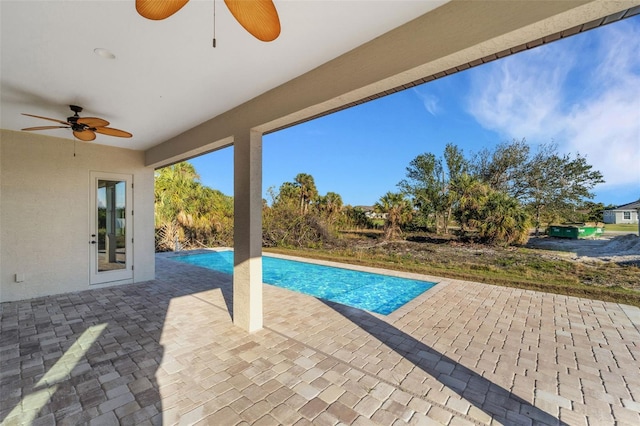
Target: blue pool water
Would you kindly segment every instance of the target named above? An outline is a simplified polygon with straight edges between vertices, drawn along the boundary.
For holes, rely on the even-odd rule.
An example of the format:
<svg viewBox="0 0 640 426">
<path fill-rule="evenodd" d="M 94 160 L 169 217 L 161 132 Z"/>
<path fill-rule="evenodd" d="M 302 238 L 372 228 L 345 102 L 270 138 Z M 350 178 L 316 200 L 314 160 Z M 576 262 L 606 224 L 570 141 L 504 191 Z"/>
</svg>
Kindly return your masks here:
<svg viewBox="0 0 640 426">
<path fill-rule="evenodd" d="M 263 281 L 269 284 L 300 292 L 327 300 L 385 315 L 389 314 L 435 285 L 435 283 L 351 270 L 264 256 L 263 261 Z M 228 251 L 172 257 L 174 260 L 230 274 L 233 272 L 233 251 Z"/>
</svg>

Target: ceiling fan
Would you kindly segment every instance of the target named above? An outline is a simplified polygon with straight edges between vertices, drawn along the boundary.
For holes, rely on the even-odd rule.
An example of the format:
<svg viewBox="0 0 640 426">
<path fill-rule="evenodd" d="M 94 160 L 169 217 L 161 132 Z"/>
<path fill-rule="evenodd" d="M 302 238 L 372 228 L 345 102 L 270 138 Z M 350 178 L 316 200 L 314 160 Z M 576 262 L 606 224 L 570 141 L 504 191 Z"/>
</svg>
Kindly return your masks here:
<svg viewBox="0 0 640 426">
<path fill-rule="evenodd" d="M 227 7 L 238 22 L 251 34 L 258 39 L 266 42 L 275 40 L 279 36 L 281 28 L 277 11 L 272 0 L 224 0 Z M 172 15 L 182 8 L 189 0 L 136 0 L 136 9 L 141 16 L 153 20 L 160 20 L 165 19 Z"/>
<path fill-rule="evenodd" d="M 64 126 L 43 126 L 26 128 L 20 129 L 24 131 L 45 130 L 61 128 L 68 128 L 72 129 L 74 136 L 83 141 L 92 141 L 96 139 L 96 133 L 112 136 L 127 138 L 133 137 L 131 133 L 113 128 L 107 127 L 110 123 L 103 119 L 95 117 L 79 117 L 78 113 L 82 112 L 83 108 L 75 105 L 70 105 L 70 109 L 75 113 L 65 121 L 24 113 L 22 115 L 43 119 L 56 122 Z"/>
</svg>

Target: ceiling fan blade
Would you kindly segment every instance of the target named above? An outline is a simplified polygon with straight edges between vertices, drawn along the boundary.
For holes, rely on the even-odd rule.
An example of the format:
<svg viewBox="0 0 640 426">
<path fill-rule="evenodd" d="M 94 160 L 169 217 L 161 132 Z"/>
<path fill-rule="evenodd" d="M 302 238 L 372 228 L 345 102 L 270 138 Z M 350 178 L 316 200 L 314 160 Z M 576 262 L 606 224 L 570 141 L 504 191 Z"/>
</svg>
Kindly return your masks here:
<svg viewBox="0 0 640 426">
<path fill-rule="evenodd" d="M 93 131 L 84 129 L 86 130 L 78 131 L 73 131 L 74 136 L 79 139 L 83 141 L 92 141 L 96 139 L 96 135 Z"/>
<path fill-rule="evenodd" d="M 52 129 L 65 128 L 71 128 L 67 126 L 40 126 L 38 127 L 33 127 L 20 129 L 24 131 L 44 130 Z"/>
<path fill-rule="evenodd" d="M 62 124 L 69 125 L 69 123 L 65 121 L 63 121 L 56 119 L 40 116 L 30 114 L 22 113 L 22 115 L 38 118 L 42 119 L 56 122 Z"/>
<path fill-rule="evenodd" d="M 82 117 L 77 119 L 77 123 L 86 125 L 93 128 L 96 127 L 101 127 L 108 126 L 110 123 L 107 121 L 100 118 L 94 117 Z"/>
<path fill-rule="evenodd" d="M 162 20 L 167 18 L 175 13 L 183 7 L 189 0 L 136 0 L 136 9 L 140 15 L 148 19 L 155 20 Z"/>
<path fill-rule="evenodd" d="M 272 0 L 224 0 L 229 10 L 239 23 L 251 34 L 258 39 L 266 42 L 275 40 L 279 36 L 281 28 L 277 11 Z"/>
<path fill-rule="evenodd" d="M 105 127 L 96 127 L 95 130 L 96 133 L 112 136 L 127 138 L 133 137 L 132 136 L 132 134 L 128 132 L 121 130 L 113 128 Z"/>
</svg>

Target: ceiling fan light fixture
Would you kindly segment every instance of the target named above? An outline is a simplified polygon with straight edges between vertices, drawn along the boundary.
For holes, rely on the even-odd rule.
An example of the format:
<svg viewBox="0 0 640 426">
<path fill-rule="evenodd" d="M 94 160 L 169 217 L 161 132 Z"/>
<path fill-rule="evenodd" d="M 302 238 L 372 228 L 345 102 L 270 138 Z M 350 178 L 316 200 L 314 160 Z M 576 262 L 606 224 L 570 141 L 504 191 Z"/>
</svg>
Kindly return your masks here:
<svg viewBox="0 0 640 426">
<path fill-rule="evenodd" d="M 95 48 L 94 51 L 95 54 L 104 58 L 109 59 L 114 59 L 117 57 L 112 52 L 105 48 Z"/>
</svg>

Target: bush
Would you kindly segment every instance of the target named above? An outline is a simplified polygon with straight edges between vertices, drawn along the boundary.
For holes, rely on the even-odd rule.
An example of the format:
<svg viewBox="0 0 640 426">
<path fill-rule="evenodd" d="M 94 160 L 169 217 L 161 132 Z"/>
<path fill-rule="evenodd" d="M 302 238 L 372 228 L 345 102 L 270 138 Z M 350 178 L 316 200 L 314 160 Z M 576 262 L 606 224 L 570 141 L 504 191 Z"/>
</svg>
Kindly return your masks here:
<svg viewBox="0 0 640 426">
<path fill-rule="evenodd" d="M 488 195 L 486 200 L 478 211 L 478 217 L 469 223 L 478 230 L 479 237 L 484 241 L 491 244 L 506 245 L 523 244 L 527 242 L 529 235 L 529 230 L 531 225 L 529 216 L 515 199 L 501 192 L 492 191 Z"/>
<path fill-rule="evenodd" d="M 287 208 L 287 206 L 277 206 L 273 208 L 265 207 L 263 210 L 263 247 L 313 248 L 317 248 L 329 243 L 335 243 L 336 238 L 332 234 L 325 223 L 315 213 L 300 214 L 298 210 L 294 208 Z"/>
</svg>

